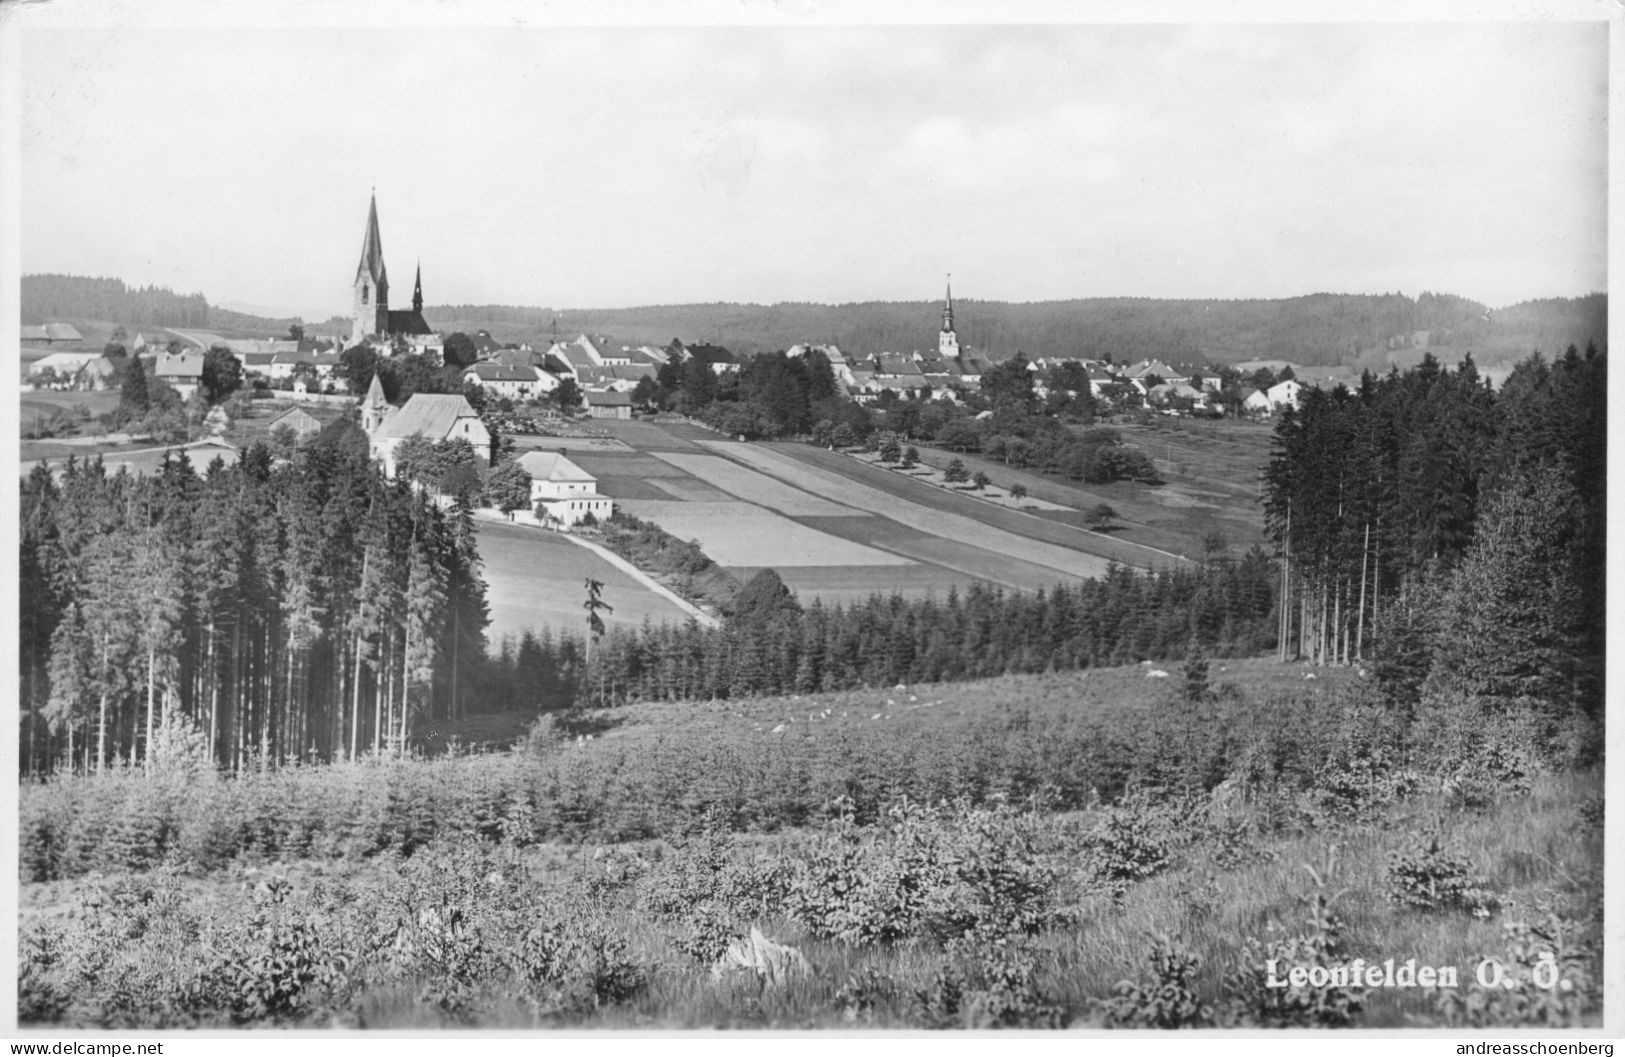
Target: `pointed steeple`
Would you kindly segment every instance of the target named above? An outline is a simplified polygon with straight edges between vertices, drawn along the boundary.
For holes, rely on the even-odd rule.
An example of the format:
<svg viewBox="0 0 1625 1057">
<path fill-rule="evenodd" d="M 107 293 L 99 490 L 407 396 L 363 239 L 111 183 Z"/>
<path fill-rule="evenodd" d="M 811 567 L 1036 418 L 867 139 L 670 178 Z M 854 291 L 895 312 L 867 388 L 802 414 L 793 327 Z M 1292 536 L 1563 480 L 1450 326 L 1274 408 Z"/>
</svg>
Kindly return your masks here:
<svg viewBox="0 0 1625 1057">
<path fill-rule="evenodd" d="M 950 273 L 948 277 L 948 284 L 944 303 L 942 328 L 939 337 L 938 355 L 941 359 L 948 360 L 956 359 L 962 354 L 954 328 L 953 310 Z"/>
<path fill-rule="evenodd" d="M 375 193 L 371 199 L 368 218 L 356 280 L 359 284 L 364 275 L 370 278 L 375 288 L 387 288 L 387 276 L 384 263 L 376 204 Z"/>
<path fill-rule="evenodd" d="M 371 384 L 361 404 L 361 422 L 363 431 L 369 435 L 375 432 L 390 408 L 376 369 Z"/>
<path fill-rule="evenodd" d="M 417 266 L 412 305 L 412 309 L 414 313 L 421 313 L 423 301 L 421 283 L 421 263 L 419 262 Z"/>
</svg>

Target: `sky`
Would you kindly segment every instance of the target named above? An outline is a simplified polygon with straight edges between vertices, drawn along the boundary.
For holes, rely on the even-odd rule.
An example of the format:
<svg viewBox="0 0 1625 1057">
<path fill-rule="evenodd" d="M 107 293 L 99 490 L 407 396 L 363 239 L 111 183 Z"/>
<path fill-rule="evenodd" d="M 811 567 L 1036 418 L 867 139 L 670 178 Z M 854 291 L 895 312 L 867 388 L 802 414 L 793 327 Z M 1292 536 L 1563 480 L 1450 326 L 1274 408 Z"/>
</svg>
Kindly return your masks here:
<svg viewBox="0 0 1625 1057">
<path fill-rule="evenodd" d="M 445 5 L 393 7 L 416 25 L 362 25 L 380 10 L 346 5 L 261 7 L 254 29 L 165 4 L 117 7 L 119 22 L 27 4 L 15 32 L 19 67 L 21 271 L 106 275 L 319 320 L 348 310 L 370 193 L 376 192 L 393 305 L 406 303 L 419 261 L 429 304 L 494 303 L 584 308 L 694 302 L 918 300 L 939 297 L 947 272 L 960 298 L 1020 301 L 1106 296 L 1212 298 L 1440 290 L 1499 305 L 1606 288 L 1608 24 L 1554 20 L 1437 23 L 1061 24 L 1074 9 L 969 7 L 971 24 L 920 23 L 919 7 L 893 7 L 896 24 L 845 24 L 789 2 L 763 6 L 687 7 L 702 20 L 742 9 L 758 24 L 568 25 L 556 7 L 484 7 L 452 24 Z M 993 12 L 1014 11 L 1039 24 L 995 24 Z"/>
</svg>

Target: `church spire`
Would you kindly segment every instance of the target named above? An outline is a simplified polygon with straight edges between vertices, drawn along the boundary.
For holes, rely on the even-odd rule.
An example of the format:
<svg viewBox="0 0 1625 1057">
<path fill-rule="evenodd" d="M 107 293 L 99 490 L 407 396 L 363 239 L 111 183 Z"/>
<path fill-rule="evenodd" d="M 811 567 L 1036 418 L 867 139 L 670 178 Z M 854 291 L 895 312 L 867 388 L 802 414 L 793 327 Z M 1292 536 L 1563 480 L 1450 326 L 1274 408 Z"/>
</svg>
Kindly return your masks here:
<svg viewBox="0 0 1625 1057">
<path fill-rule="evenodd" d="M 954 331 L 953 311 L 951 287 L 951 273 L 949 273 L 943 315 L 942 332 L 949 333 Z"/>
<path fill-rule="evenodd" d="M 412 305 L 412 309 L 414 313 L 421 313 L 423 301 L 421 283 L 421 263 L 419 262 L 417 266 Z"/>
<path fill-rule="evenodd" d="M 371 200 L 360 260 L 356 277 L 358 283 L 364 276 L 369 277 L 375 287 L 385 287 L 387 283 L 376 204 L 375 193 Z"/>
</svg>

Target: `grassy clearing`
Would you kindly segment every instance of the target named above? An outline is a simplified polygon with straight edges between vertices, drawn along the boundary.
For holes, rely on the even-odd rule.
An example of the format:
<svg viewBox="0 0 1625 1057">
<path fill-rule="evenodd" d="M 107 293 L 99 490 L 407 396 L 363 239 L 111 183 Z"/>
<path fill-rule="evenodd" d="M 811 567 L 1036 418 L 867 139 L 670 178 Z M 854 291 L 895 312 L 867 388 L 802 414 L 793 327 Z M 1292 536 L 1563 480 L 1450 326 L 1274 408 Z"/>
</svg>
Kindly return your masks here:
<svg viewBox="0 0 1625 1057">
<path fill-rule="evenodd" d="M 1596 1025 L 1600 1012 L 1601 770 L 1538 764 L 1525 731 L 1477 714 L 1465 721 L 1480 747 L 1381 715 L 1356 674 L 1306 683 L 1300 667 L 1227 662 L 1198 702 L 1141 668 L 784 698 L 640 705 L 553 720 L 516 753 L 251 773 L 229 782 L 169 759 L 153 779 L 130 773 L 23 787 L 20 1008 L 24 1023 L 134 1028 L 265 1024 L 368 1027 L 1011 1027 L 1195 1025 L 1277 1026 Z M 1325 967 L 1359 959 L 1457 968 L 1458 991 L 1264 987 L 1270 957 Z M 811 969 L 773 984 L 711 969 L 727 946 L 754 930 L 799 950 Z M 1475 988 L 1476 967 L 1493 956 L 1521 981 L 1513 990 Z M 1526 978 L 1546 951 L 1571 989 L 1545 991 Z M 1440 848 L 1418 853 L 1416 835 L 1437 831 Z M 1472 898 L 1448 900 L 1458 873 Z"/>
<path fill-rule="evenodd" d="M 873 828 L 842 818 L 766 838 L 711 833 L 613 846 L 527 845 L 467 839 L 359 859 L 243 860 L 204 878 L 171 869 L 23 886 L 20 1009 L 23 1022 L 130 1028 L 258 1024 L 369 1027 L 849 1028 L 1131 1026 L 1160 1007 L 1123 1000 L 1125 982 L 1148 983 L 1146 963 L 1159 934 L 1195 960 L 1184 997 L 1211 1022 L 1250 1026 L 1415 1027 L 1448 1023 L 1451 995 L 1437 990 L 1380 990 L 1353 995 L 1341 1013 L 1302 988 L 1288 996 L 1261 987 L 1263 960 L 1310 936 L 1325 941 L 1316 964 L 1361 959 L 1457 968 L 1465 995 L 1483 958 L 1519 968 L 1507 941 L 1521 925 L 1558 926 L 1568 992 L 1548 994 L 1524 985 L 1496 1023 L 1542 1017 L 1548 1026 L 1598 1025 L 1601 837 L 1584 807 L 1601 794 L 1598 773 L 1541 776 L 1526 797 L 1501 799 L 1481 815 L 1455 812 L 1434 796 L 1396 800 L 1358 824 L 1331 822 L 1305 832 L 1271 836 L 1259 812 L 1129 805 L 1056 815 L 1008 807 L 904 807 Z M 1385 863 L 1418 813 L 1441 816 L 1501 903 L 1487 916 L 1412 910 L 1395 904 Z M 718 979 L 710 968 L 730 941 L 753 928 L 805 955 L 811 972 L 765 988 L 751 973 Z"/>
<path fill-rule="evenodd" d="M 487 635 L 493 643 L 508 635 L 517 637 L 527 629 L 539 632 L 544 627 L 575 630 L 584 628 L 583 583 L 588 575 L 605 583 L 604 600 L 614 606 L 614 613 L 603 616 L 607 623 L 636 629 L 647 619 L 657 625 L 663 622 L 683 623 L 688 616 L 667 599 L 651 591 L 589 551 L 538 529 L 479 521 L 478 540 L 491 617 Z"/>
</svg>

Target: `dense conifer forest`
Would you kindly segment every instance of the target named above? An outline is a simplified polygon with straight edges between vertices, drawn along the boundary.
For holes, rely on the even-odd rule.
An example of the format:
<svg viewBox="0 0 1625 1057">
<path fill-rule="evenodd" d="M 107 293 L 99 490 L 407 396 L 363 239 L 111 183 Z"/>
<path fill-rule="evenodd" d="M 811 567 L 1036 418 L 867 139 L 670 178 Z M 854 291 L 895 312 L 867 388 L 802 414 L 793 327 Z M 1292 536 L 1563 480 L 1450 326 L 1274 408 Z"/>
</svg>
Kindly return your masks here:
<svg viewBox="0 0 1625 1057">
<path fill-rule="evenodd" d="M 177 723 L 206 738 L 212 760 L 235 771 L 252 760 L 339 759 L 406 742 L 419 721 L 462 713 L 472 699 L 472 678 L 483 661 L 484 595 L 467 501 L 444 512 L 409 485 L 386 482 L 361 451 L 319 444 L 274 467 L 267 448 L 258 444 L 235 466 L 217 461 L 200 473 L 181 455 L 152 476 L 106 473 L 99 461 L 67 464 L 59 483 L 41 467 L 23 481 L 20 592 L 24 767 L 41 769 L 51 760 L 93 772 L 118 760 L 144 761 L 159 733 Z"/>
<path fill-rule="evenodd" d="M 1370 655 L 1375 645 L 1384 678 L 1406 698 L 1427 687 L 1501 701 L 1538 701 L 1550 709 L 1600 703 L 1600 687 L 1587 674 L 1602 651 L 1605 620 L 1606 358 L 1591 346 L 1582 354 L 1573 346 L 1551 363 L 1537 354 L 1520 363 L 1499 392 L 1483 384 L 1470 357 L 1452 372 L 1429 356 L 1414 371 L 1364 378 L 1358 389 L 1305 390 L 1301 411 L 1285 415 L 1278 428 L 1266 485 L 1269 530 L 1278 546 L 1286 601 L 1280 610 L 1280 654 L 1340 663 Z"/>
</svg>

